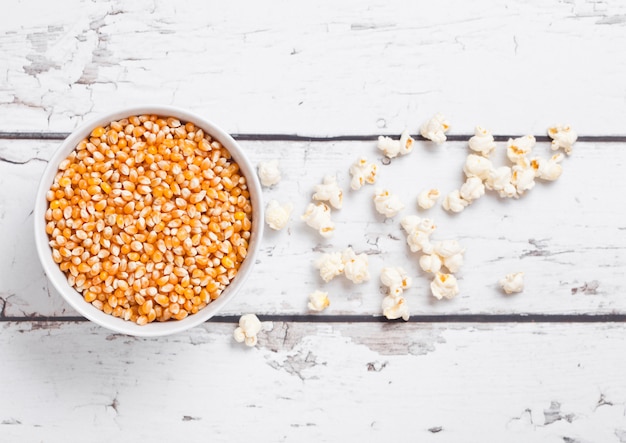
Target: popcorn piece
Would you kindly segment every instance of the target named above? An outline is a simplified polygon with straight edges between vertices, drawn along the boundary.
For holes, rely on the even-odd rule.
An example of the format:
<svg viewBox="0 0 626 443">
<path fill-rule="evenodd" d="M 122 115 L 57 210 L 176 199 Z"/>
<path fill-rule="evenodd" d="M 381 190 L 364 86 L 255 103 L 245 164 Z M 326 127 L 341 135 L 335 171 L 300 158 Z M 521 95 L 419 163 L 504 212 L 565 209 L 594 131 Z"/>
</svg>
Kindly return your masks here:
<svg viewBox="0 0 626 443">
<path fill-rule="evenodd" d="M 519 196 L 523 195 L 525 191 L 532 189 L 535 185 L 534 179 L 536 174 L 534 168 L 530 166 L 526 167 L 518 165 L 514 165 L 512 169 L 511 183 L 515 186 L 517 193 Z"/>
<path fill-rule="evenodd" d="M 577 139 L 577 133 L 568 125 L 562 126 L 558 125 L 548 128 L 548 134 L 552 139 L 551 146 L 552 150 L 558 150 L 559 148 L 563 148 L 565 153 L 570 156 L 573 145 Z"/>
<path fill-rule="evenodd" d="M 492 162 L 488 159 L 484 157 L 474 154 L 470 154 L 467 158 L 463 169 L 465 174 L 468 178 L 471 177 L 477 177 L 484 181 L 488 178 L 490 172 L 493 168 Z"/>
<path fill-rule="evenodd" d="M 278 183 L 281 179 L 281 173 L 279 169 L 279 160 L 272 160 L 265 162 L 259 162 L 258 167 L 258 175 L 262 185 L 266 187 L 269 187 Z"/>
<path fill-rule="evenodd" d="M 406 321 L 408 321 L 410 317 L 408 306 L 403 296 L 386 295 L 382 302 L 382 308 L 383 314 L 386 318 L 391 320 L 401 318 Z"/>
<path fill-rule="evenodd" d="M 423 219 L 417 216 L 406 216 L 401 220 L 401 224 L 407 235 L 407 242 L 412 252 L 424 251 L 426 253 L 430 253 L 432 250 L 432 246 L 430 242 L 429 236 L 436 228 L 436 227 L 432 219 Z"/>
<path fill-rule="evenodd" d="M 532 150 L 536 142 L 535 137 L 531 135 L 525 136 L 513 139 L 509 139 L 507 143 L 507 155 L 510 161 L 517 164 L 524 160 L 525 157 L 532 152 Z"/>
<path fill-rule="evenodd" d="M 421 192 L 418 196 L 418 206 L 424 209 L 428 209 L 432 208 L 440 197 L 440 193 L 438 189 L 431 189 L 429 190 L 425 190 Z"/>
<path fill-rule="evenodd" d="M 502 279 L 498 282 L 506 294 L 518 293 L 523 291 L 524 287 L 524 280 L 523 282 L 524 272 L 520 272 L 516 273 L 512 273 L 507 275 Z"/>
<path fill-rule="evenodd" d="M 394 158 L 399 155 L 405 155 L 410 153 L 413 149 L 414 139 L 410 135 L 408 131 L 404 130 L 401 135 L 399 140 L 393 140 L 392 138 L 384 136 L 379 136 L 377 145 L 378 149 L 382 151 L 387 158 Z"/>
<path fill-rule="evenodd" d="M 440 257 L 436 254 L 425 254 L 420 257 L 419 262 L 421 268 L 426 272 L 432 273 L 436 273 L 440 271 L 442 265 L 442 261 Z"/>
<path fill-rule="evenodd" d="M 517 197 L 517 190 L 511 181 L 512 177 L 512 169 L 506 165 L 498 168 L 491 170 L 489 176 L 485 182 L 486 189 L 497 191 L 501 197 Z"/>
<path fill-rule="evenodd" d="M 322 203 L 315 204 L 311 203 L 307 206 L 305 213 L 301 217 L 307 224 L 309 226 L 317 230 L 323 237 L 327 238 L 331 236 L 334 231 L 334 225 L 331 219 L 331 210 L 326 204 Z"/>
<path fill-rule="evenodd" d="M 450 299 L 458 295 L 459 291 L 457 279 L 451 274 L 447 274 L 438 272 L 436 275 L 430 286 L 431 287 L 431 291 L 434 297 L 440 300 L 443 298 Z"/>
<path fill-rule="evenodd" d="M 532 167 L 535 171 L 536 177 L 545 180 L 549 181 L 553 181 L 557 179 L 561 176 L 562 172 L 562 167 L 560 163 L 563 159 L 563 153 L 558 153 L 560 154 L 556 154 L 547 160 L 543 158 L 533 158 L 530 163 Z"/>
<path fill-rule="evenodd" d="M 323 184 L 319 184 L 314 186 L 315 193 L 312 198 L 317 201 L 328 201 L 334 208 L 339 209 L 342 207 L 343 193 L 337 183 L 336 176 L 326 175 L 323 180 Z"/>
<path fill-rule="evenodd" d="M 475 126 L 475 135 L 469 139 L 469 147 L 470 149 L 479 153 L 483 156 L 488 157 L 495 148 L 496 146 L 492 133 L 486 129 L 480 126 Z"/>
<path fill-rule="evenodd" d="M 277 201 L 275 200 L 270 200 L 266 207 L 265 216 L 265 220 L 269 227 L 275 230 L 280 230 L 284 228 L 287 224 L 293 210 L 293 205 L 289 202 L 282 205 Z"/>
<path fill-rule="evenodd" d="M 428 121 L 421 125 L 420 129 L 420 133 L 423 137 L 432 141 L 438 144 L 442 144 L 446 139 L 445 133 L 449 130 L 450 126 L 443 115 L 441 113 L 437 113 Z"/>
<path fill-rule="evenodd" d="M 464 262 L 464 257 L 462 253 L 443 258 L 443 265 L 452 273 L 457 273 L 460 269 Z"/>
<path fill-rule="evenodd" d="M 347 248 L 342 255 L 342 260 L 344 264 L 344 276 L 356 284 L 369 280 L 370 276 L 368 268 L 368 258 L 365 252 L 357 255 L 351 248 Z"/>
<path fill-rule="evenodd" d="M 360 189 L 365 183 L 373 184 L 376 181 L 378 169 L 378 165 L 374 163 L 368 163 L 366 157 L 361 157 L 351 166 L 349 171 L 352 177 L 351 182 L 351 189 L 356 190 Z"/>
<path fill-rule="evenodd" d="M 344 269 L 344 265 L 341 252 L 333 252 L 331 253 L 325 254 L 316 261 L 315 266 L 319 269 L 321 278 L 326 282 L 328 282 L 337 276 L 343 273 Z"/>
<path fill-rule="evenodd" d="M 407 242 L 412 252 L 417 252 L 422 251 L 427 254 L 432 252 L 432 245 L 430 241 L 429 234 L 419 230 L 415 230 L 407 235 Z"/>
<path fill-rule="evenodd" d="M 447 211 L 449 211 L 457 213 L 462 211 L 468 206 L 469 202 L 463 199 L 460 194 L 460 190 L 454 190 L 446 196 L 442 204 L 443 208 Z"/>
<path fill-rule="evenodd" d="M 399 267 L 384 267 L 381 272 L 381 280 L 382 284 L 388 287 L 390 295 L 399 295 L 403 293 L 403 291 L 411 286 L 411 279 L 403 268 Z"/>
<path fill-rule="evenodd" d="M 234 339 L 238 342 L 244 342 L 248 346 L 254 346 L 257 342 L 257 335 L 263 327 L 262 324 L 256 315 L 252 314 L 245 314 L 239 318 L 239 325 L 234 332 Z"/>
<path fill-rule="evenodd" d="M 481 197 L 485 192 L 485 187 L 481 179 L 481 178 L 473 176 L 474 177 L 468 177 L 465 183 L 461 187 L 459 191 L 460 197 L 467 202 L 471 202 Z M 534 177 L 534 170 L 533 175 Z"/>
<path fill-rule="evenodd" d="M 314 311 L 318 311 L 318 312 L 322 311 L 328 307 L 330 303 L 327 292 L 317 290 L 309 295 L 308 309 Z"/>
<path fill-rule="evenodd" d="M 396 215 L 402 210 L 404 209 L 404 205 L 396 195 L 392 194 L 387 190 L 377 190 L 374 197 L 374 200 L 376 211 L 388 218 L 394 217 Z"/>
<path fill-rule="evenodd" d="M 457 240 L 445 240 L 434 243 L 434 252 L 443 258 L 448 258 L 458 254 L 463 254 L 465 250 L 458 242 Z"/>
</svg>

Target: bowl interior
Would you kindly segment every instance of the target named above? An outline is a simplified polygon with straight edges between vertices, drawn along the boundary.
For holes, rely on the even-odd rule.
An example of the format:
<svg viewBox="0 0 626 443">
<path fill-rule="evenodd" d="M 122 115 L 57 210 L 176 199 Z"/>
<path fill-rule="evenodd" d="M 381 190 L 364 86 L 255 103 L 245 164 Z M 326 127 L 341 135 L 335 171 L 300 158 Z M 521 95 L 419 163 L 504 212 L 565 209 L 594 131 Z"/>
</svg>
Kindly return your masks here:
<svg viewBox="0 0 626 443">
<path fill-rule="evenodd" d="M 50 160 L 39 185 L 34 212 L 36 245 L 39 257 L 48 278 L 69 304 L 83 316 L 100 325 L 117 332 L 137 336 L 159 336 L 171 334 L 191 328 L 207 320 L 219 311 L 240 291 L 252 268 L 259 248 L 263 230 L 263 213 L 261 187 L 254 168 L 241 148 L 230 135 L 211 122 L 194 113 L 179 108 L 168 106 L 141 106 L 119 110 L 85 123 L 75 130 L 61 145 Z M 118 120 L 131 116 L 144 114 L 154 114 L 166 117 L 174 117 L 185 122 L 191 122 L 222 144 L 230 153 L 239 166 L 247 181 L 253 212 L 251 234 L 247 255 L 233 280 L 224 290 L 218 299 L 213 301 L 200 311 L 181 320 L 173 320 L 165 322 L 153 322 L 142 326 L 105 313 L 84 300 L 81 294 L 70 286 L 65 275 L 53 260 L 48 236 L 45 230 L 45 215 L 48 205 L 46 194 L 50 187 L 58 170 L 58 166 L 95 127 L 108 125 L 112 121 Z"/>
</svg>

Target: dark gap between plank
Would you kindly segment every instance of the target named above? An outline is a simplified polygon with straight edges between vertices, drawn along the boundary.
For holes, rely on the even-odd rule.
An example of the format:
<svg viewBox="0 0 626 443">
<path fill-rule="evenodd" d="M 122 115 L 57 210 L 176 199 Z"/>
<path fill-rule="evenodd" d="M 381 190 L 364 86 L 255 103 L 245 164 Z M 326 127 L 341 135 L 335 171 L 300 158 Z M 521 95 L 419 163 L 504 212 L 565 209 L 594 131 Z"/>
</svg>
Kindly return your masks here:
<svg viewBox="0 0 626 443">
<path fill-rule="evenodd" d="M 244 133 L 240 134 L 231 134 L 237 141 L 291 141 L 314 142 L 351 141 L 373 141 L 377 140 L 379 136 L 385 134 L 367 135 L 314 136 L 287 134 L 256 134 L 252 133 L 248 134 Z M 69 136 L 70 132 L 14 132 L 0 131 L 0 139 L 13 140 L 63 140 Z M 602 136 L 579 136 L 577 141 L 584 142 L 594 142 L 615 143 L 626 142 L 626 135 L 606 135 Z M 447 136 L 447 141 L 467 141 L 474 134 L 456 134 Z M 494 139 L 499 142 L 506 141 L 510 138 L 520 137 L 518 135 L 494 135 Z M 534 136 L 540 142 L 546 142 L 551 140 L 547 135 Z M 427 140 L 419 135 L 415 135 L 414 138 L 421 141 Z M 388 136 L 397 138 L 399 134 L 388 134 Z"/>
<path fill-rule="evenodd" d="M 626 314 L 440 314 L 438 315 L 415 315 L 410 317 L 409 323 L 534 323 L 626 323 Z M 391 321 L 382 316 L 358 315 L 261 315 L 257 315 L 261 321 L 301 323 L 404 323 L 403 319 Z M 8 317 L 0 317 L 0 322 L 74 322 L 79 323 L 89 321 L 85 318 L 80 316 L 64 316 L 54 317 L 44 316 L 22 317 Z M 238 323 L 239 315 L 214 316 L 207 322 L 220 323 Z"/>
</svg>

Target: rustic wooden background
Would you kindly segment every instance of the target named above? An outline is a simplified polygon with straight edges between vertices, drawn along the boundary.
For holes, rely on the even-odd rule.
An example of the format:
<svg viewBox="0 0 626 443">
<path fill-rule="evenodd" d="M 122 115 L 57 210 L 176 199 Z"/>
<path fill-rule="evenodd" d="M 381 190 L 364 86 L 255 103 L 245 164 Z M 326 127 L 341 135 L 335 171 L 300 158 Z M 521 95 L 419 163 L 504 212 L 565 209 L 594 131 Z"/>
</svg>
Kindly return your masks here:
<svg viewBox="0 0 626 443">
<path fill-rule="evenodd" d="M 619 1 L 408 2 L 379 0 L 332 2 L 217 2 L 26 0 L 7 7 L 0 16 L 0 371 L 0 441 L 136 441 L 140 439 L 200 441 L 365 441 L 401 439 L 412 441 L 626 442 L 626 325 L 626 129 L 626 5 Z M 35 253 L 32 212 L 38 179 L 61 140 L 79 123 L 115 108 L 144 103 L 172 104 L 199 112 L 234 134 L 254 162 L 280 158 L 283 180 L 264 197 L 292 202 L 296 210 L 286 231 L 266 233 L 258 263 L 244 291 L 217 318 L 183 334 L 157 339 L 138 339 L 112 333 L 79 317 L 48 283 Z M 361 154 L 380 164 L 379 184 L 400 195 L 407 206 L 403 214 L 418 214 L 416 196 L 423 188 L 438 187 L 445 193 L 461 186 L 468 139 L 477 123 L 501 136 L 538 135 L 538 153 L 548 154 L 547 126 L 570 123 L 581 135 L 559 181 L 539 184 L 520 200 L 503 200 L 489 193 L 460 214 L 450 215 L 437 206 L 427 213 L 438 225 L 434 238 L 457 238 L 466 248 L 466 262 L 458 276 L 462 293 L 454 300 L 438 301 L 429 296 L 428 279 L 407 247 L 397 219 L 385 220 L 372 209 L 373 186 L 348 192 L 348 166 Z M 316 184 L 328 173 L 335 174 L 346 191 L 344 208 L 334 213 L 338 231 L 332 239 L 322 239 L 299 220 Z M 439 110 L 452 122 L 450 141 L 439 147 L 419 139 L 412 155 L 383 163 L 374 141 L 379 134 L 397 136 L 405 128 L 417 135 L 420 124 Z M 340 278 L 324 285 L 311 263 L 322 253 L 349 247 L 369 255 L 372 280 L 359 286 Z M 412 314 L 410 322 L 388 322 L 381 317 L 380 268 L 402 264 L 415 281 L 406 295 Z M 235 342 L 231 335 L 242 313 L 255 313 L 274 324 L 251 350 Z M 496 284 L 505 273 L 525 271 L 526 291 L 509 297 Z M 307 311 L 307 294 L 320 287 L 330 292 L 331 306 L 320 315 Z"/>
</svg>

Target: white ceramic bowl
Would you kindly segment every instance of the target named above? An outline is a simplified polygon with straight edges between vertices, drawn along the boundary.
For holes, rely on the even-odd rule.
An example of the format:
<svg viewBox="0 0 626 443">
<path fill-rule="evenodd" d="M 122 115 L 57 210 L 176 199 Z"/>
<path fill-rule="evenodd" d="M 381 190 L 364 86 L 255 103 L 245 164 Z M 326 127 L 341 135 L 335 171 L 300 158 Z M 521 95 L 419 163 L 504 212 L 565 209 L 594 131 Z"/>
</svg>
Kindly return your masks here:
<svg viewBox="0 0 626 443">
<path fill-rule="evenodd" d="M 260 244 L 263 230 L 263 213 L 261 187 L 254 168 L 239 145 L 230 135 L 208 120 L 194 113 L 176 107 L 156 105 L 147 105 L 117 110 L 83 124 L 67 137 L 50 160 L 39 185 L 34 211 L 36 245 L 39 257 L 48 278 L 69 304 L 84 317 L 106 328 L 124 334 L 147 337 L 168 335 L 188 329 L 203 323 L 222 309 L 239 292 L 253 267 Z M 70 286 L 65 275 L 53 260 L 48 236 L 45 230 L 45 215 L 48 205 L 46 195 L 58 170 L 58 166 L 75 148 L 79 142 L 88 136 L 95 127 L 108 125 L 112 121 L 135 115 L 154 114 L 167 117 L 174 117 L 185 122 L 191 122 L 218 141 L 229 151 L 247 180 L 253 211 L 253 218 L 248 253 L 237 274 L 218 299 L 213 301 L 197 313 L 189 316 L 182 320 L 172 320 L 165 322 L 153 322 L 143 326 L 106 314 L 84 300 L 81 294 Z"/>
</svg>

